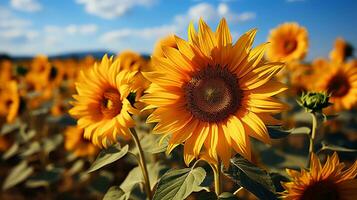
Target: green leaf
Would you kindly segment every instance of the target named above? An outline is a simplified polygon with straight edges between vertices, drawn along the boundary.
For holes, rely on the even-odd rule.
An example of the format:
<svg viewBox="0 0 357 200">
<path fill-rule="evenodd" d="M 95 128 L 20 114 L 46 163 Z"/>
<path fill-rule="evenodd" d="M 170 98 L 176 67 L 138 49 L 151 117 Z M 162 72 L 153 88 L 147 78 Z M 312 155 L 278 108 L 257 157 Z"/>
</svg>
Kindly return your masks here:
<svg viewBox="0 0 357 200">
<path fill-rule="evenodd" d="M 149 144 L 151 145 L 145 145 L 146 148 L 144 150 L 147 152 L 154 154 L 165 152 L 167 148 L 168 144 L 169 141 L 171 137 L 169 136 L 163 136 L 157 137 L 157 135 L 154 139 L 154 141 Z M 161 144 L 160 141 L 162 138 L 162 137 L 166 137 L 161 141 Z M 144 141 L 141 143 L 145 144 Z M 149 135 L 153 135 L 155 134 L 151 134 Z"/>
<path fill-rule="evenodd" d="M 180 200 L 184 199 L 189 196 L 193 192 L 197 192 L 202 190 L 206 188 L 200 186 L 204 179 L 205 179 L 206 173 L 204 169 L 199 167 L 192 169 L 193 168 L 188 168 L 176 170 L 170 170 L 163 175 L 158 183 L 156 191 L 154 195 L 153 200 Z"/>
<path fill-rule="evenodd" d="M 69 175 L 73 175 L 80 172 L 83 168 L 84 164 L 85 164 L 83 160 L 77 160 L 68 171 Z"/>
<path fill-rule="evenodd" d="M 52 183 L 56 182 L 56 181 L 60 180 L 63 170 L 57 169 L 53 169 L 50 171 L 45 171 L 38 174 L 37 175 L 30 178 L 26 181 L 26 187 L 33 188 L 43 187 L 47 187 Z"/>
<path fill-rule="evenodd" d="M 125 194 L 125 192 L 118 186 L 113 186 L 109 188 L 109 189 L 104 196 L 103 200 L 127 200 L 129 197 L 129 195 Z"/>
<path fill-rule="evenodd" d="M 218 200 L 238 200 L 238 197 L 233 194 L 228 192 L 223 192 L 225 193 L 220 194 L 218 198 Z"/>
<path fill-rule="evenodd" d="M 126 178 L 122 183 L 120 187 L 120 188 L 127 193 L 131 192 L 134 187 L 135 186 L 139 184 L 143 184 L 145 183 L 142 172 L 140 166 L 133 168 L 129 173 Z M 149 175 L 149 179 L 151 187 L 153 188 L 157 181 L 159 177 L 160 172 L 163 168 L 163 164 L 162 166 L 160 163 L 157 163 L 153 164 L 147 164 L 147 168 Z"/>
<path fill-rule="evenodd" d="M 41 146 L 39 142 L 36 141 L 32 143 L 20 154 L 22 157 L 26 157 L 38 152 L 41 150 Z"/>
<path fill-rule="evenodd" d="M 28 165 L 26 161 L 23 161 L 20 163 L 12 169 L 10 173 L 6 178 L 3 185 L 2 189 L 5 190 L 10 188 L 22 182 L 28 178 L 33 172 L 33 167 L 29 166 Z"/>
<path fill-rule="evenodd" d="M 329 151 L 332 151 L 352 153 L 357 152 L 357 149 L 352 149 L 336 145 L 330 144 L 325 143 L 327 142 L 322 142 L 322 147 L 319 151 L 319 152 L 331 150 Z"/>
<path fill-rule="evenodd" d="M 16 122 L 10 124 L 6 124 L 2 125 L 0 133 L 0 135 L 5 135 L 19 129 L 21 125 L 21 122 L 18 120 L 14 121 Z"/>
<path fill-rule="evenodd" d="M 43 144 L 44 151 L 48 154 L 54 150 L 58 147 L 60 146 L 63 141 L 63 136 L 62 134 L 58 134 L 56 135 L 55 135 L 51 137 L 44 139 Z"/>
<path fill-rule="evenodd" d="M 120 144 L 116 144 L 116 145 L 111 146 L 108 148 L 101 151 L 96 159 L 88 171 L 88 173 L 95 171 L 101 168 L 118 160 L 126 155 L 130 146 L 127 145 L 122 148 L 120 148 Z"/>
<path fill-rule="evenodd" d="M 275 192 L 275 188 L 272 180 L 268 173 L 253 164 L 238 154 L 230 160 L 230 165 L 226 171 L 224 171 L 226 175 L 234 180 L 238 184 L 246 189 L 251 192 L 260 199 L 265 200 L 273 200 L 277 199 Z"/>
<path fill-rule="evenodd" d="M 19 148 L 19 144 L 16 142 L 3 154 L 2 158 L 5 160 L 6 160 L 12 157 L 18 153 Z"/>
<path fill-rule="evenodd" d="M 291 134 L 309 134 L 311 130 L 311 129 L 307 127 L 303 127 L 295 128 L 287 130 L 282 129 L 280 126 L 267 126 L 269 134 L 272 139 L 278 139 L 283 138 Z"/>
</svg>

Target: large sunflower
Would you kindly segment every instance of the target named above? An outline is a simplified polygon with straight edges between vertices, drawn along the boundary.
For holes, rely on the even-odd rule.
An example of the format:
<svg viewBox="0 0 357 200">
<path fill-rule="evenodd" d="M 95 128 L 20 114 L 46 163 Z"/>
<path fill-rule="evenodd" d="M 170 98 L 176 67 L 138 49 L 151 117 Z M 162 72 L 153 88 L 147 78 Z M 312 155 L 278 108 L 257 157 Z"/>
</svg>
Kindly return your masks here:
<svg viewBox="0 0 357 200">
<path fill-rule="evenodd" d="M 225 20 L 222 19 L 216 32 L 212 32 L 203 20 L 199 20 L 199 28 L 197 34 L 191 22 L 188 30 L 189 42 L 175 36 L 178 49 L 165 46 L 161 47 L 165 56 L 152 58 L 156 71 L 143 74 L 153 83 L 142 98 L 144 102 L 150 104 L 149 108 L 157 108 L 148 118 L 148 122 L 158 122 L 154 129 L 157 133 L 172 134 L 168 148 L 168 153 L 178 145 L 184 143 L 184 158 L 187 165 L 203 151 L 216 161 L 220 159 L 227 164 L 234 150 L 249 159 L 250 153 L 249 135 L 267 143 L 271 143 L 265 124 L 279 124 L 277 120 L 270 115 L 279 112 L 287 107 L 272 96 L 286 89 L 284 85 L 270 79 L 283 67 L 283 63 L 267 63 L 262 58 L 267 45 L 263 44 L 253 49 L 251 48 L 256 32 L 255 28 L 245 34 L 233 45 L 230 32 Z"/>
<path fill-rule="evenodd" d="M 287 190 L 284 193 L 283 198 L 287 200 L 315 200 L 319 199 L 324 200 L 353 200 L 357 199 L 357 179 L 353 179 L 357 176 L 357 160 L 350 168 L 343 170 L 345 167 L 344 163 L 340 163 L 337 153 L 333 153 L 332 157 L 328 157 L 326 163 L 322 166 L 317 156 L 313 154 L 311 158 L 310 171 L 302 170 L 301 172 L 293 170 L 287 170 L 288 175 L 292 178 L 292 182 L 283 183 L 283 187 Z"/>
<path fill-rule="evenodd" d="M 268 40 L 271 44 L 267 51 L 267 59 L 271 61 L 283 61 L 288 62 L 298 60 L 302 60 L 305 56 L 307 52 L 308 48 L 308 34 L 305 28 L 300 26 L 296 23 L 284 23 L 271 31 Z"/>
<path fill-rule="evenodd" d="M 91 140 L 95 145 L 107 147 L 107 146 L 116 141 L 118 136 L 126 137 L 130 137 L 129 127 L 130 128 L 134 126 L 134 122 L 130 114 L 137 113 L 137 109 L 133 108 L 127 98 L 131 91 L 131 84 L 136 73 L 121 69 L 119 58 L 113 62 L 113 58 L 108 59 L 108 57 L 104 56 L 100 64 L 81 72 L 80 77 L 81 75 L 80 81 L 76 83 L 76 89 L 78 94 L 73 96 L 76 101 L 72 103 L 74 107 L 69 112 L 71 115 L 78 119 L 78 126 L 84 129 L 84 137 Z"/>
<path fill-rule="evenodd" d="M 354 61 L 347 63 L 341 63 L 331 62 L 327 68 L 321 78 L 321 74 L 318 74 L 320 82 L 316 85 L 316 91 L 326 91 L 332 95 L 330 99 L 333 104 L 331 109 L 335 111 L 348 110 L 352 108 L 357 102 L 357 69 L 355 66 Z"/>
</svg>

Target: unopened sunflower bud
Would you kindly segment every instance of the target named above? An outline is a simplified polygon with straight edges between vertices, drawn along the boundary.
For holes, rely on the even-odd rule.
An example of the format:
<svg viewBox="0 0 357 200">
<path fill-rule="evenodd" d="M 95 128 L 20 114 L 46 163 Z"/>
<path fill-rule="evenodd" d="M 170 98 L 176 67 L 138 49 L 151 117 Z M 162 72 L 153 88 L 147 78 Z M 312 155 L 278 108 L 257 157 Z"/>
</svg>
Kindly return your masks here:
<svg viewBox="0 0 357 200">
<path fill-rule="evenodd" d="M 329 96 L 327 93 L 323 92 L 306 92 L 308 93 L 303 93 L 298 100 L 299 105 L 303 107 L 309 112 L 321 112 L 322 110 L 323 109 L 327 107 L 332 104 L 329 101 Z"/>
</svg>

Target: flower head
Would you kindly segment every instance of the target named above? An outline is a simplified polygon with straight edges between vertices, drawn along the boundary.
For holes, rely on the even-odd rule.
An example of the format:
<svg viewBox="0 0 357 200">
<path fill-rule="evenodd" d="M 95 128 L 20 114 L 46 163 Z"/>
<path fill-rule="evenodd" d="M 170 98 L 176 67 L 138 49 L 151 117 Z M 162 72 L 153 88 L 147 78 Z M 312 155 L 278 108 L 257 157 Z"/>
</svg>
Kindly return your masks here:
<svg viewBox="0 0 357 200">
<path fill-rule="evenodd" d="M 14 122 L 20 110 L 20 104 L 21 102 L 19 93 L 18 89 L 18 85 L 16 81 L 14 80 L 13 80 L 8 82 L 7 81 L 6 85 L 1 85 L 0 88 L 0 116 L 5 116 L 8 123 L 10 123 Z"/>
<path fill-rule="evenodd" d="M 184 144 L 184 158 L 187 165 L 195 158 L 199 158 L 202 153 L 209 156 L 212 160 L 222 160 L 226 166 L 233 153 L 237 152 L 249 159 L 250 155 L 249 135 L 267 143 L 271 142 L 265 124 L 279 124 L 278 120 L 274 119 L 271 115 L 282 111 L 286 106 L 271 96 L 286 90 L 285 86 L 278 82 L 270 79 L 283 67 L 283 63 L 270 63 L 263 60 L 264 51 L 267 45 L 263 44 L 253 49 L 252 45 L 256 32 L 255 28 L 244 34 L 236 43 L 232 43 L 231 34 L 224 18 L 222 19 L 216 31 L 212 31 L 203 20 L 199 20 L 199 28 L 197 33 L 191 23 L 189 27 L 189 37 L 188 42 L 175 36 L 177 48 L 162 46 L 164 56 L 153 56 L 152 60 L 156 71 L 143 73 L 152 83 L 147 92 L 142 98 L 145 103 L 149 104 L 148 108 L 157 108 L 148 118 L 147 122 L 159 122 L 153 130 L 167 135 L 172 133 L 167 152 L 171 151 L 180 144 Z"/>
<path fill-rule="evenodd" d="M 315 154 L 312 154 L 310 167 L 309 171 L 304 170 L 298 171 L 288 169 L 287 172 L 291 178 L 291 182 L 283 183 L 283 186 L 286 190 L 283 195 L 283 199 L 290 200 L 313 200 L 317 199 L 340 200 L 352 200 L 357 198 L 357 179 L 353 179 L 357 176 L 357 161 L 348 169 L 343 170 L 345 166 L 344 163 L 340 163 L 337 153 L 333 153 L 332 157 L 328 157 L 326 162 L 323 167 L 318 158 Z"/>
<path fill-rule="evenodd" d="M 280 61 L 289 62 L 297 60 L 300 60 L 304 58 L 307 52 L 308 48 L 308 34 L 305 28 L 300 26 L 296 23 L 285 23 L 271 31 L 268 40 L 271 44 L 270 48 L 268 48 L 267 53 L 267 59 L 271 61 Z"/>
<path fill-rule="evenodd" d="M 118 136 L 126 137 L 130 137 L 129 127 L 130 128 L 134 126 L 134 122 L 130 114 L 136 113 L 137 109 L 133 108 L 127 98 L 132 90 L 131 86 L 136 72 L 130 72 L 126 70 L 121 70 L 120 60 L 113 61 L 113 58 L 109 58 L 104 56 L 100 65 L 96 64 L 91 68 L 81 72 L 81 76 L 80 81 L 76 83 L 77 95 L 73 96 L 76 101 L 73 102 L 73 108 L 68 112 L 73 116 L 78 119 L 78 126 L 84 129 L 84 137 L 91 140 L 96 145 L 106 147 L 116 141 Z"/>
<path fill-rule="evenodd" d="M 335 62 L 339 62 L 340 63 L 345 61 L 347 57 L 353 55 L 353 49 L 351 45 L 346 42 L 343 38 L 337 38 L 335 41 L 334 47 L 332 51 L 330 52 L 329 56 L 331 60 Z"/>
<path fill-rule="evenodd" d="M 65 140 L 64 145 L 66 150 L 69 151 L 73 152 L 76 156 L 81 157 L 89 156 L 93 156 L 99 151 L 98 147 L 97 147 L 91 143 L 91 141 L 84 138 L 83 137 L 84 130 L 78 127 L 68 127 L 65 131 Z"/>
<path fill-rule="evenodd" d="M 308 111 L 311 112 L 321 112 L 322 110 L 323 109 L 327 107 L 332 104 L 329 101 L 329 95 L 324 92 L 308 92 L 306 93 L 302 93 L 298 101 L 298 103 Z"/>
<path fill-rule="evenodd" d="M 330 62 L 328 67 L 322 75 L 316 74 L 319 76 L 317 84 L 315 84 L 315 91 L 326 91 L 331 96 L 330 100 L 332 104 L 331 109 L 335 111 L 348 110 L 352 108 L 357 102 L 357 79 L 355 78 L 357 74 L 357 69 L 355 66 L 353 61 L 347 63 L 342 63 Z"/>
</svg>

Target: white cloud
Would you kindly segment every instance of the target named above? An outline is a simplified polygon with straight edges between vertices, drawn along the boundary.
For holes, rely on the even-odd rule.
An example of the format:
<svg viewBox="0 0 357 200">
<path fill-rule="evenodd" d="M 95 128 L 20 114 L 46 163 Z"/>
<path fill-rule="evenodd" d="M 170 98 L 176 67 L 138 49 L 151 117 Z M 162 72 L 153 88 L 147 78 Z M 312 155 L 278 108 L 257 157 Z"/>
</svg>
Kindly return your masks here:
<svg viewBox="0 0 357 200">
<path fill-rule="evenodd" d="M 106 19 L 112 19 L 125 15 L 135 7 L 140 6 L 148 7 L 149 6 L 150 6 L 157 1 L 155 0 L 77 0 L 75 1 L 79 4 L 83 4 L 85 7 L 86 12 L 100 17 Z"/>
<path fill-rule="evenodd" d="M 155 40 L 158 38 L 163 37 L 167 35 L 175 33 L 177 31 L 177 27 L 172 25 L 163 25 L 161 26 L 154 27 L 139 29 L 130 29 L 128 28 L 115 30 L 108 32 L 104 34 L 100 37 L 100 41 L 104 43 L 108 43 L 119 42 L 124 39 L 127 38 L 132 38 L 148 40 Z"/>
<path fill-rule="evenodd" d="M 245 22 L 246 21 L 252 20 L 256 18 L 256 14 L 253 12 L 244 12 L 240 13 L 232 12 L 229 7 L 226 3 L 221 3 L 216 7 L 211 4 L 207 3 L 201 3 L 189 8 L 189 9 L 186 14 L 178 15 L 175 17 L 175 21 L 180 24 L 187 24 L 190 20 L 197 21 L 201 17 L 206 21 L 218 21 L 220 18 L 225 17 L 229 23 Z"/>
<path fill-rule="evenodd" d="M 0 41 L 3 43 L 26 43 L 26 42 L 34 39 L 38 36 L 38 32 L 34 30 L 31 30 L 31 26 L 32 22 L 28 20 L 23 19 L 16 16 L 8 9 L 4 7 L 0 7 Z"/>
<path fill-rule="evenodd" d="M 36 0 L 11 0 L 10 3 L 11 6 L 15 9 L 20 11 L 31 12 L 36 12 L 41 10 L 42 9 L 42 5 Z"/>
<path fill-rule="evenodd" d="M 95 24 L 88 24 L 80 25 L 73 24 L 66 26 L 62 26 L 48 25 L 44 27 L 45 34 L 46 33 L 55 34 L 59 34 L 64 35 L 62 34 L 75 35 L 87 35 L 96 33 L 98 28 Z"/>
</svg>

